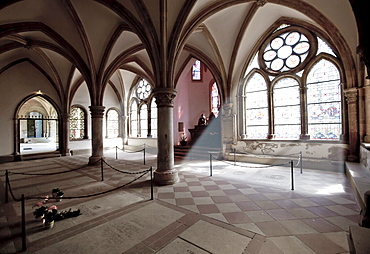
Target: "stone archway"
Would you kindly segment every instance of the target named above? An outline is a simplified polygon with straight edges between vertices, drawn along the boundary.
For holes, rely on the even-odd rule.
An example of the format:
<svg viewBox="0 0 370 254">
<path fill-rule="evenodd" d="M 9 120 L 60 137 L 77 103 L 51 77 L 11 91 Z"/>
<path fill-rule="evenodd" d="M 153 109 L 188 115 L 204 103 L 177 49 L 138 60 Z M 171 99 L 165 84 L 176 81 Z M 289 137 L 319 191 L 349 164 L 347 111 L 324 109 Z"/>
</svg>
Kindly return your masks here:
<svg viewBox="0 0 370 254">
<path fill-rule="evenodd" d="M 17 152 L 21 155 L 34 153 L 51 152 L 59 149 L 58 126 L 58 113 L 54 106 L 45 98 L 41 96 L 34 96 L 34 97 L 27 99 L 18 107 L 16 119 L 17 122 L 16 127 L 16 133 L 18 133 L 19 137 L 16 141 Z"/>
</svg>

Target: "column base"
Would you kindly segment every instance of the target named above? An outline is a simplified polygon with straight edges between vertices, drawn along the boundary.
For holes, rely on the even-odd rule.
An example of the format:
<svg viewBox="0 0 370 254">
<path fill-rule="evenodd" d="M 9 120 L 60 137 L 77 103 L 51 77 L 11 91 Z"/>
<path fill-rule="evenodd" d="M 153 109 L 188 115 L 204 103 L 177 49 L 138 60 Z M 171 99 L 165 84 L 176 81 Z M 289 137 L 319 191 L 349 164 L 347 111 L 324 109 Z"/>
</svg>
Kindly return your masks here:
<svg viewBox="0 0 370 254">
<path fill-rule="evenodd" d="M 268 134 L 267 137 L 267 139 L 272 139 L 276 138 L 276 134 Z"/>
<path fill-rule="evenodd" d="M 308 134 L 301 134 L 300 136 L 300 140 L 310 140 L 310 135 Z"/>
<path fill-rule="evenodd" d="M 91 166 L 98 165 L 100 164 L 100 160 L 102 159 L 105 160 L 105 157 L 98 156 L 94 157 L 96 156 L 91 156 L 89 159 L 88 165 Z"/>
<path fill-rule="evenodd" d="M 173 170 L 161 171 L 154 171 L 154 179 L 153 179 L 157 184 L 162 185 L 171 185 L 179 182 L 180 180 L 178 174 L 178 170 L 174 169 Z"/>
<path fill-rule="evenodd" d="M 367 134 L 364 138 L 364 142 L 366 143 L 370 143 L 370 136 L 368 135 Z"/>
</svg>

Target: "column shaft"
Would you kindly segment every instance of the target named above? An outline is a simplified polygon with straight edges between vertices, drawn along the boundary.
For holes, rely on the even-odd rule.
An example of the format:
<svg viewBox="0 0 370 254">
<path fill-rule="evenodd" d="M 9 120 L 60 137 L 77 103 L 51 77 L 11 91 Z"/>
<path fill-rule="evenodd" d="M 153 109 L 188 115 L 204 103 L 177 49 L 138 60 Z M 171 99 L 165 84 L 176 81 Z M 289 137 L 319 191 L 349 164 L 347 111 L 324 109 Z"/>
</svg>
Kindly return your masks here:
<svg viewBox="0 0 370 254">
<path fill-rule="evenodd" d="M 176 95 L 176 90 L 171 88 L 158 88 L 153 91 L 155 97 L 158 110 L 158 128 L 157 141 L 158 145 L 157 168 L 154 174 L 154 180 L 159 184 L 165 185 L 169 184 L 173 184 L 179 182 L 178 171 L 174 167 L 174 151 L 173 116 L 173 101 Z"/>
<path fill-rule="evenodd" d="M 64 156 L 69 156 L 70 154 L 69 144 L 70 126 L 70 121 L 69 119 L 70 117 L 68 113 L 65 113 L 61 114 L 61 118 L 60 136 L 60 143 L 59 147 L 61 155 Z"/>
<path fill-rule="evenodd" d="M 105 107 L 103 106 L 90 106 L 91 115 L 92 119 L 92 155 L 89 159 L 89 165 L 93 165 L 99 163 L 99 161 L 102 157 L 104 160 L 103 147 L 103 119 Z"/>
<path fill-rule="evenodd" d="M 354 161 L 358 159 L 359 138 L 358 123 L 358 104 L 357 106 L 358 98 L 358 93 L 357 88 L 350 88 L 345 90 L 344 89 L 344 93 L 347 101 L 348 107 L 348 127 L 349 131 L 348 135 L 349 145 L 349 151 L 348 160 L 350 161 Z"/>
<path fill-rule="evenodd" d="M 364 142 L 369 143 L 370 143 L 370 103 L 365 103 L 370 101 L 370 86 L 366 86 L 364 87 L 365 93 L 364 99 L 365 115 L 365 133 Z"/>
</svg>

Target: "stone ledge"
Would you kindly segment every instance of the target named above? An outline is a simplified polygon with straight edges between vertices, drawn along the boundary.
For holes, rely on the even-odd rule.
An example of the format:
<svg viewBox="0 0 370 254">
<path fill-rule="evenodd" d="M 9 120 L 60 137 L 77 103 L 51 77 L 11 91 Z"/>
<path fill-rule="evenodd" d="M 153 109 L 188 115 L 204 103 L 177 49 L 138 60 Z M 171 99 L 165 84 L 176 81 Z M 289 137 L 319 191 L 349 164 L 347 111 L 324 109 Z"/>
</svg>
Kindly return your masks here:
<svg viewBox="0 0 370 254">
<path fill-rule="evenodd" d="M 349 180 L 356 195 L 358 202 L 359 206 L 363 209 L 365 206 L 364 197 L 364 193 L 369 190 L 370 190 L 370 171 L 369 171 L 360 163 L 349 162 L 345 162 L 346 173 Z"/>
</svg>

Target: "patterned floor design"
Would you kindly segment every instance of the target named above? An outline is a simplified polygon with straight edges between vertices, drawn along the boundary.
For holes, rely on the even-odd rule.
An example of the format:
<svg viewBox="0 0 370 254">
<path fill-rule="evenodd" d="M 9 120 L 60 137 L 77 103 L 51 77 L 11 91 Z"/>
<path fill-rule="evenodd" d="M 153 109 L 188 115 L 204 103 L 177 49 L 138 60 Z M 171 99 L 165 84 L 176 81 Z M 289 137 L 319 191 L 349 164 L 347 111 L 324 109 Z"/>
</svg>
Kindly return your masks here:
<svg viewBox="0 0 370 254">
<path fill-rule="evenodd" d="M 298 253 L 329 253 L 349 253 L 347 238 L 349 225 L 357 225 L 359 209 L 349 183 L 343 173 L 338 173 L 304 169 L 302 175 L 297 168 L 294 172 L 294 190 L 292 190 L 290 169 L 282 167 L 272 168 L 261 168 L 257 165 L 240 163 L 236 166 L 219 161 L 213 163 L 211 177 L 209 161 L 176 161 L 176 167 L 179 171 L 180 182 L 170 186 L 154 186 L 154 198 L 161 202 L 167 203 L 169 207 L 177 207 L 211 219 L 264 237 L 262 242 L 255 251 L 246 253 Z M 3 164 L 1 168 L 1 187 L 4 187 L 4 171 L 17 172 L 58 172 L 69 169 L 84 168 L 67 174 L 44 177 L 32 176 L 10 175 L 13 192 L 18 196 L 22 193 L 29 195 L 43 195 L 56 185 L 60 186 L 71 195 L 78 195 L 87 191 L 101 191 L 122 185 L 136 178 L 138 175 L 118 173 L 110 167 L 131 172 L 139 172 L 156 166 L 156 155 L 149 155 L 144 166 L 141 154 L 120 153 L 120 158 L 116 161 L 113 153 L 106 152 L 106 161 L 110 166 L 103 164 L 104 184 L 95 185 L 102 177 L 101 165 L 85 168 L 88 156 L 65 157 Z M 150 199 L 150 174 L 124 189 L 132 193 L 136 193 L 142 197 Z M 1 195 L 1 224 L 14 218 L 7 213 L 4 205 L 4 195 Z M 20 249 L 19 240 L 0 245 L 0 251 Z M 12 230 L 2 226 L 3 235 L 11 234 Z M 157 251 L 146 248 L 144 253 L 154 253 Z M 68 205 L 74 204 L 71 200 Z"/>
</svg>

